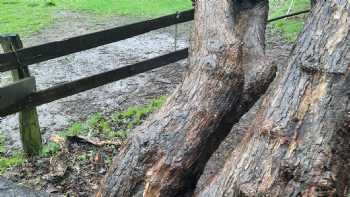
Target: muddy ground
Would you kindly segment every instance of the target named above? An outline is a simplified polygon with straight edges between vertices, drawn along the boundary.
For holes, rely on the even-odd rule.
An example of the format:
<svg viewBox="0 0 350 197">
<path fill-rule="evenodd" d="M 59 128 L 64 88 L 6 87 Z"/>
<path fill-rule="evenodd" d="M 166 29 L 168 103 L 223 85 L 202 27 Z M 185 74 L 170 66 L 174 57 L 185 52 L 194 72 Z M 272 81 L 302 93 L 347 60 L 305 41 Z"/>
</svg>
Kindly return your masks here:
<svg viewBox="0 0 350 197">
<path fill-rule="evenodd" d="M 63 99 L 38 107 L 39 120 L 42 131 L 46 139 L 51 133 L 63 130 L 70 122 L 83 119 L 92 114 L 97 112 L 101 112 L 106 115 L 131 105 L 138 105 L 161 95 L 165 95 L 175 88 L 177 84 L 181 81 L 181 76 L 187 61 L 183 61 L 168 66 L 113 83 L 88 91 Z M 38 90 L 43 89 L 74 80 L 120 67 L 174 51 L 175 31 L 174 27 L 170 27 L 155 31 L 136 37 L 115 43 L 41 63 L 30 66 L 31 73 L 36 79 Z M 145 20 L 145 18 L 138 18 L 116 17 L 103 18 L 91 14 L 87 14 L 68 11 L 60 11 L 55 14 L 54 19 L 54 23 L 42 31 L 30 36 L 22 38 L 25 47 L 36 45 L 48 42 L 123 25 L 137 21 Z M 13 115 L 0 120 L 0 129 L 9 140 L 9 146 L 20 146 L 19 137 L 17 116 Z M 188 43 L 190 24 L 178 25 L 177 44 L 178 49 L 187 47 Z M 9 74 L 1 76 L 2 84 L 9 83 L 10 79 Z"/>
</svg>

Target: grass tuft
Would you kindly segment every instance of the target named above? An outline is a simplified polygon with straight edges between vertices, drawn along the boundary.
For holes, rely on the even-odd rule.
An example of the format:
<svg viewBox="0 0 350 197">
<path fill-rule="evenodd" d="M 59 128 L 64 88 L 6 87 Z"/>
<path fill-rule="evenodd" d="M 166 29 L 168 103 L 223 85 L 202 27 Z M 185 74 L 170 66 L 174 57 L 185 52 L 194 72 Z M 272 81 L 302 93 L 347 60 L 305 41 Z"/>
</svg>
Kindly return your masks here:
<svg viewBox="0 0 350 197">
<path fill-rule="evenodd" d="M 9 155 L 6 154 L 5 139 L 6 138 L 2 135 L 0 135 L 0 175 L 1 175 L 7 170 L 12 167 L 13 167 L 21 165 L 24 161 L 24 155 L 18 151 L 14 151 Z"/>
<path fill-rule="evenodd" d="M 305 10 L 310 8 L 310 1 L 308 0 L 286 0 L 282 2 L 279 0 L 270 0 L 270 9 L 269 18 L 272 18 L 280 16 L 285 15 L 288 13 L 289 8 L 291 8 L 289 13 Z M 296 39 L 299 33 L 302 29 L 304 24 L 305 19 L 305 15 L 301 15 L 299 16 L 293 17 L 276 21 L 271 23 L 276 27 L 276 29 L 281 31 L 284 38 L 290 42 L 294 42 Z"/>
<path fill-rule="evenodd" d="M 46 144 L 45 144 L 42 149 L 40 156 L 43 157 L 49 157 L 54 155 L 59 151 L 61 150 L 60 145 L 54 142 L 50 142 Z"/>
<path fill-rule="evenodd" d="M 191 8 L 191 0 L 119 0 L 0 0 L 0 34 L 15 33 L 27 35 L 40 30 L 50 24 L 53 20 L 53 13 L 58 10 L 65 9 L 76 11 L 81 11 L 93 13 L 102 16 L 118 15 L 121 16 L 131 16 L 154 17 L 177 12 Z"/>
<path fill-rule="evenodd" d="M 85 121 L 77 122 L 72 123 L 67 130 L 59 133 L 59 136 L 65 138 L 77 135 L 80 135 L 90 137 L 97 137 L 102 140 L 110 140 L 116 138 L 125 139 L 128 135 L 135 127 L 139 125 L 152 113 L 160 108 L 164 103 L 167 97 L 163 96 L 153 100 L 149 103 L 145 105 L 141 106 L 134 106 L 130 107 L 123 111 L 114 113 L 111 117 L 105 117 L 100 113 L 96 113 L 87 118 Z M 44 145 L 40 157 L 50 157 L 56 154 L 61 150 L 60 145 L 54 142 L 50 142 Z"/>
</svg>

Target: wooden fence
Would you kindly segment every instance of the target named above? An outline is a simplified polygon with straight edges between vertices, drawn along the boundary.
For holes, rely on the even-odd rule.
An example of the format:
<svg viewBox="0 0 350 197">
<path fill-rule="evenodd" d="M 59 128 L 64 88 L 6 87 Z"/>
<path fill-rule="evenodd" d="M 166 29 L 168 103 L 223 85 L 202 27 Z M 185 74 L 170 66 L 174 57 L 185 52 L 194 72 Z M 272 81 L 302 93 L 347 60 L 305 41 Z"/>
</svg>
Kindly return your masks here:
<svg viewBox="0 0 350 197">
<path fill-rule="evenodd" d="M 39 126 L 35 107 L 47 103 L 107 84 L 157 68 L 167 65 L 188 57 L 188 48 L 180 50 L 144 61 L 106 72 L 83 78 L 78 80 L 61 84 L 44 90 L 36 91 L 34 78 L 29 75 L 28 66 L 37 63 L 64 56 L 119 41 L 136 36 L 158 29 L 190 21 L 194 19 L 194 9 L 154 19 L 123 26 L 67 39 L 60 41 L 52 42 L 27 48 L 22 48 L 22 44 L 18 35 L 10 35 L 0 36 L 0 41 L 6 53 L 0 55 L 0 72 L 12 71 L 16 83 L 0 88 L 0 118 L 17 112 L 21 112 L 20 122 L 21 136 L 27 136 L 26 142 L 22 139 L 22 144 L 29 144 L 27 150 L 24 151 L 28 154 L 36 154 L 37 147 L 41 146 L 41 140 Z M 309 10 L 303 11 L 275 18 L 268 21 L 269 22 L 309 12 Z M 32 144 L 37 141 L 36 145 Z"/>
</svg>

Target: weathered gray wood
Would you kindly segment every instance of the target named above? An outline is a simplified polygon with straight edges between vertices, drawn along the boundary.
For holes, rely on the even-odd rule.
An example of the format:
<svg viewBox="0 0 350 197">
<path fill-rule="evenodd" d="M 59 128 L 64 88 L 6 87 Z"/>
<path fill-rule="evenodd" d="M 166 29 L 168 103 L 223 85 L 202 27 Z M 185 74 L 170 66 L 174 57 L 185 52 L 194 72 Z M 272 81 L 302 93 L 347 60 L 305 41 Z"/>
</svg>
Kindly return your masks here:
<svg viewBox="0 0 350 197">
<path fill-rule="evenodd" d="M 44 90 L 38 91 L 32 94 L 28 97 L 12 105 L 0 110 L 0 116 L 4 116 L 15 113 L 26 108 L 40 105 L 51 102 L 55 100 L 69 96 L 91 89 L 122 79 L 129 77 L 157 68 L 167 65 L 186 58 L 188 55 L 188 48 L 181 50 L 164 55 L 141 62 L 95 75 L 83 78 L 75 81 L 64 83 L 60 85 Z"/>
<path fill-rule="evenodd" d="M 111 43 L 126 39 L 158 29 L 189 21 L 193 19 L 193 10 L 189 10 L 170 15 L 169 15 L 154 19 L 140 22 L 93 33 L 71 38 L 65 40 L 48 43 L 45 44 L 27 48 L 17 51 L 17 55 L 22 65 L 29 65 L 74 53 Z M 17 62 L 14 52 L 9 54 L 0 54 L 0 72 L 1 72 L 13 69 Z"/>
<path fill-rule="evenodd" d="M 26 107 L 28 108 L 22 110 L 19 115 L 19 122 L 22 145 L 24 152 L 27 156 L 38 155 L 41 150 L 42 146 L 42 140 L 38 118 L 36 108 L 30 107 Z M 18 35 L 9 35 L 1 39 L 1 44 L 5 52 L 14 52 L 17 58 L 18 57 L 16 51 L 21 48 L 23 48 L 23 45 Z M 12 71 L 12 76 L 14 81 L 26 78 L 30 78 L 29 70 L 27 66 L 22 65 L 18 58 L 16 59 L 17 69 Z M 7 107 L 0 109 L 0 111 L 6 111 L 8 107 L 9 103 L 8 102 Z M 29 80 L 28 82 L 34 83 L 34 91 L 35 89 L 35 80 Z M 33 90 L 33 84 L 29 84 L 32 92 Z M 20 101 L 18 97 L 17 96 L 16 101 Z M 26 93 L 28 93 L 28 87 L 26 89 Z M 26 99 L 27 97 L 23 98 Z"/>
<path fill-rule="evenodd" d="M 0 87 L 0 111 L 16 103 L 17 102 L 22 100 L 26 98 L 32 93 L 35 91 L 35 81 L 34 77 L 29 77 L 16 81 L 9 85 L 2 87 Z"/>
<path fill-rule="evenodd" d="M 8 34 L 6 35 L 1 36 L 0 43 L 4 51 L 5 52 L 9 53 L 13 53 L 12 56 L 13 56 L 15 60 L 13 69 L 11 71 L 13 79 L 14 80 L 22 79 L 28 77 L 30 77 L 30 74 L 27 66 L 25 66 L 20 63 L 16 52 L 13 52 L 23 48 L 23 45 L 20 39 L 19 35 L 15 34 Z"/>
<path fill-rule="evenodd" d="M 346 0 L 330 0 L 328 1 L 318 1 L 313 8 L 310 16 L 291 54 L 288 64 L 256 107 L 256 111 L 252 111 L 237 125 L 231 131 L 233 146 L 229 148 L 229 154 L 224 152 L 225 161 L 218 173 L 214 167 L 214 174 L 208 179 L 200 181 L 195 196 L 206 197 L 247 196 L 348 196 L 350 174 L 345 172 L 350 171 L 350 77 L 350 2 Z"/>
<path fill-rule="evenodd" d="M 6 53 L 4 54 L 0 54 L 0 72 L 3 72 L 15 69 L 17 68 L 17 64 L 12 64 L 16 59 L 16 58 L 13 53 Z"/>
</svg>

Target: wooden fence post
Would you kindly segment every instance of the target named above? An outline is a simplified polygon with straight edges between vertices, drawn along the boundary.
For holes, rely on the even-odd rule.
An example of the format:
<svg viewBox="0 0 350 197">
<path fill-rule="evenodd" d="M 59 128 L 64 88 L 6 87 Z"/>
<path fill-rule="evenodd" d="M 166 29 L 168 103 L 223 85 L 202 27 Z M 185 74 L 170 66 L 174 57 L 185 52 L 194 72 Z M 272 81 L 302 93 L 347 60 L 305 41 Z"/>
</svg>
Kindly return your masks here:
<svg viewBox="0 0 350 197">
<path fill-rule="evenodd" d="M 27 108 L 19 113 L 19 123 L 20 133 L 23 149 L 26 155 L 29 156 L 37 155 L 40 153 L 42 146 L 42 137 L 40 131 L 40 129 L 37 112 L 36 107 L 32 108 Z M 16 52 L 16 50 L 23 48 L 23 45 L 18 34 L 13 35 L 7 35 L 2 37 L 1 42 L 2 47 L 5 52 Z M 29 70 L 27 66 L 22 66 L 20 61 L 17 57 L 18 68 L 12 71 L 12 76 L 14 81 L 25 78 L 30 77 Z"/>
</svg>

